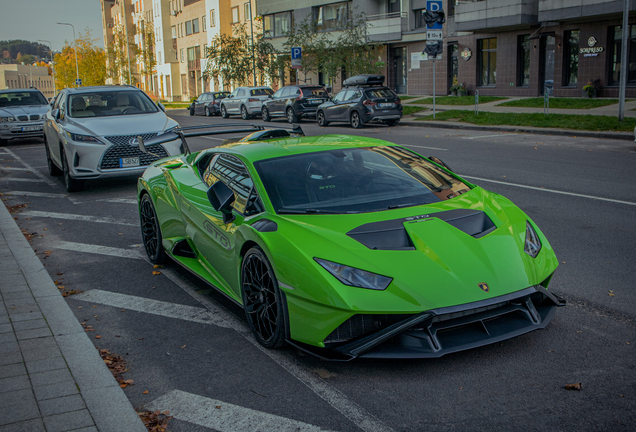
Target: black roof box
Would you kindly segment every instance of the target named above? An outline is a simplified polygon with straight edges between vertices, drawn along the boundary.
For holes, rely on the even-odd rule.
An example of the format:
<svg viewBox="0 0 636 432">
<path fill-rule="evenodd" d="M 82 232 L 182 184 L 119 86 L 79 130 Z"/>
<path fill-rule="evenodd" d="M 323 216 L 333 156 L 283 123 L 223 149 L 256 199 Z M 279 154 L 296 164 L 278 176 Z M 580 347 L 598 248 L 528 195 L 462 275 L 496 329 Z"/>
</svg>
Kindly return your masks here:
<svg viewBox="0 0 636 432">
<path fill-rule="evenodd" d="M 383 85 L 385 79 L 386 78 L 382 75 L 361 74 L 361 75 L 354 76 L 347 79 L 343 83 L 345 87 L 349 86 L 362 85 Z"/>
</svg>

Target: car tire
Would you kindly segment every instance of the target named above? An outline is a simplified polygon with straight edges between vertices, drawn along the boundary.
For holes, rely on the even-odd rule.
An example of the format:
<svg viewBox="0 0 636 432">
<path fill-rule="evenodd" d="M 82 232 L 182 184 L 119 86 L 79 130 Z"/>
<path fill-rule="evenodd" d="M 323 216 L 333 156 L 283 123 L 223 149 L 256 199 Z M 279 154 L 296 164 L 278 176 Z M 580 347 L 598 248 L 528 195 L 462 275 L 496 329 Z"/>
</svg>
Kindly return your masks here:
<svg viewBox="0 0 636 432">
<path fill-rule="evenodd" d="M 76 192 L 82 190 L 84 185 L 83 181 L 75 179 L 71 177 L 67 159 L 66 156 L 65 151 L 62 147 L 61 153 L 63 177 L 66 189 L 68 193 Z"/>
<path fill-rule="evenodd" d="M 262 116 L 262 120 L 266 122 L 270 122 L 271 121 L 271 117 L 267 108 L 265 107 L 263 107 L 261 112 Z"/>
<path fill-rule="evenodd" d="M 288 107 L 286 113 L 288 123 L 292 124 L 300 121 L 299 117 L 296 115 L 292 107 Z"/>
<path fill-rule="evenodd" d="M 45 149 L 49 174 L 50 176 L 54 177 L 58 177 L 63 174 L 63 171 L 56 165 L 55 164 L 51 158 L 50 150 L 46 138 L 44 138 Z"/>
<path fill-rule="evenodd" d="M 387 120 L 386 122 L 387 126 L 392 127 L 392 126 L 396 126 L 399 122 L 399 120 Z"/>
<path fill-rule="evenodd" d="M 353 128 L 358 129 L 362 128 L 363 127 L 363 123 L 358 112 L 354 110 L 351 114 L 350 119 L 350 123 Z"/>
<path fill-rule="evenodd" d="M 204 109 L 204 113 L 206 117 L 210 117 L 211 115 L 208 107 L 206 106 Z"/>
<path fill-rule="evenodd" d="M 162 244 L 162 235 L 156 212 L 149 193 L 145 193 L 142 197 L 139 204 L 139 209 L 141 228 L 142 239 L 149 261 L 153 264 L 162 264 L 168 259 Z"/>
<path fill-rule="evenodd" d="M 189 115 L 192 116 L 194 116 L 194 108 L 191 107 L 189 111 Z"/>
<path fill-rule="evenodd" d="M 260 247 L 256 246 L 248 250 L 243 259 L 241 269 L 241 291 L 244 308 L 248 325 L 259 344 L 267 348 L 280 348 L 285 344 L 286 334 L 286 320 L 284 310 L 283 296 L 280 291 L 277 280 L 268 259 Z"/>
<path fill-rule="evenodd" d="M 241 118 L 244 120 L 249 120 L 251 117 L 248 112 L 246 107 L 243 104 L 241 107 Z"/>
<path fill-rule="evenodd" d="M 329 123 L 326 119 L 325 115 L 323 111 L 318 111 L 317 114 L 317 122 L 319 126 L 324 127 L 325 127 L 329 125 Z"/>
<path fill-rule="evenodd" d="M 221 116 L 226 119 L 229 118 L 229 113 L 228 115 L 227 110 L 225 106 L 223 104 L 221 107 Z"/>
</svg>

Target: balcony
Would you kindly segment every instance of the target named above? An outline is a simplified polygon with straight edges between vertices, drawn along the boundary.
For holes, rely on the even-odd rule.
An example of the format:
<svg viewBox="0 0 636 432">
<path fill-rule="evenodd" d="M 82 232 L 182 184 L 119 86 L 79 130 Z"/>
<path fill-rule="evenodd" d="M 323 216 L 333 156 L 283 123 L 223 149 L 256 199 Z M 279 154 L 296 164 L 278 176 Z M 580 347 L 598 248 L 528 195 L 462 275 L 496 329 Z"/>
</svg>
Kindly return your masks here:
<svg viewBox="0 0 636 432">
<path fill-rule="evenodd" d="M 398 41 L 402 39 L 402 32 L 407 30 L 407 12 L 395 12 L 393 13 L 389 13 L 374 15 L 369 15 L 366 17 L 367 29 L 367 40 L 370 42 L 377 42 Z"/>
<path fill-rule="evenodd" d="M 522 28 L 538 24 L 538 18 L 539 0 L 483 0 L 481 1 L 467 2 L 457 3 L 455 11 L 455 22 L 457 31 L 477 31 L 506 30 L 518 28 Z"/>
<path fill-rule="evenodd" d="M 201 70 L 201 62 L 198 58 L 194 60 L 188 60 L 188 70 L 190 71 L 197 70 Z"/>
<path fill-rule="evenodd" d="M 539 21 L 557 21 L 587 17 L 596 17 L 611 15 L 622 16 L 624 2 L 621 0 L 540 0 L 538 15 Z M 636 4 L 632 1 L 630 4 L 630 11 L 636 10 Z"/>
</svg>

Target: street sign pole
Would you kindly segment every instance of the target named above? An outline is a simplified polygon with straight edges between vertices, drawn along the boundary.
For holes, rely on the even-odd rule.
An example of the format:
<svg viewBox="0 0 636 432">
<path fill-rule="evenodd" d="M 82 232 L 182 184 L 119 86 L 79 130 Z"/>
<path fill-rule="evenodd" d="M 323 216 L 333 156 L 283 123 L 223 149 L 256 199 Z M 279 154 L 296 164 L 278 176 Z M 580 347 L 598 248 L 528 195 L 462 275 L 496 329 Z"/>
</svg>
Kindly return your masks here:
<svg viewBox="0 0 636 432">
<path fill-rule="evenodd" d="M 618 120 L 622 122 L 624 118 L 625 93 L 627 80 L 627 73 L 628 66 L 627 62 L 629 45 L 628 41 L 630 36 L 628 32 L 630 28 L 628 24 L 629 12 L 629 0 L 624 0 L 623 20 L 622 29 L 621 63 L 620 67 L 619 94 L 619 105 Z"/>
<path fill-rule="evenodd" d="M 435 120 L 436 112 L 436 90 L 435 92 L 436 86 L 436 72 L 435 63 L 436 59 L 434 58 L 432 59 L 433 63 L 433 117 Z"/>
</svg>

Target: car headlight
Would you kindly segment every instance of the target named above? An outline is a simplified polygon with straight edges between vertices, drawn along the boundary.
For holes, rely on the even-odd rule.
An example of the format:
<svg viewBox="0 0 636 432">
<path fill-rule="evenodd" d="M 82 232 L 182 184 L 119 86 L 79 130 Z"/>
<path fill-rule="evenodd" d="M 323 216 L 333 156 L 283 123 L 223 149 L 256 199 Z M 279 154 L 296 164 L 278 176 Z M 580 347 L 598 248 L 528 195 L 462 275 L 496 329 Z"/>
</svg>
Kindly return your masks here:
<svg viewBox="0 0 636 432">
<path fill-rule="evenodd" d="M 0 117 L 0 122 L 13 122 L 17 120 L 13 117 Z"/>
<path fill-rule="evenodd" d="M 391 282 L 392 278 L 387 277 L 355 268 L 317 258 L 314 258 L 318 263 L 341 282 L 346 285 L 376 290 L 385 290 Z"/>
<path fill-rule="evenodd" d="M 88 143 L 103 144 L 101 141 L 94 137 L 93 136 L 76 134 L 66 132 L 69 138 L 73 141 L 84 143 Z"/>
<path fill-rule="evenodd" d="M 540 251 L 542 246 L 538 236 L 529 221 L 526 221 L 526 230 L 524 250 L 525 253 L 534 258 L 538 255 Z"/>
</svg>

